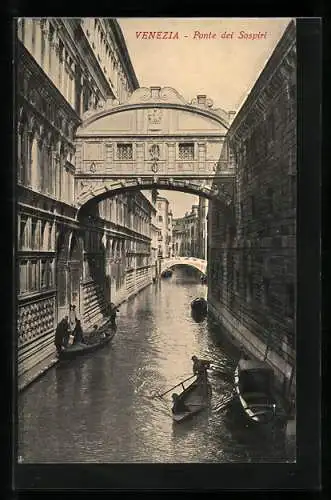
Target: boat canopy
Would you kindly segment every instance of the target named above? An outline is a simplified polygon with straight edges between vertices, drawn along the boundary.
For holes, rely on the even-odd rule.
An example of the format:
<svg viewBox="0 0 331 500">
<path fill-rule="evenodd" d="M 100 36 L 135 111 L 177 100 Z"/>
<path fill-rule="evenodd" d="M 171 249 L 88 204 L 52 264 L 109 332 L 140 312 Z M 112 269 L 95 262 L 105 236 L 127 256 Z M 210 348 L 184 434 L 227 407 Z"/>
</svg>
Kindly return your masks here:
<svg viewBox="0 0 331 500">
<path fill-rule="evenodd" d="M 240 372 L 249 371 L 267 371 L 272 372 L 272 370 L 270 366 L 266 363 L 262 361 L 249 360 L 241 359 L 238 364 L 238 365 Z"/>
<path fill-rule="evenodd" d="M 272 388 L 272 378 L 273 374 L 272 370 L 269 366 L 264 363 L 260 362 L 255 362 L 244 360 L 241 364 L 240 373 L 240 380 L 239 384 L 241 393 L 260 393 L 269 394 Z"/>
</svg>

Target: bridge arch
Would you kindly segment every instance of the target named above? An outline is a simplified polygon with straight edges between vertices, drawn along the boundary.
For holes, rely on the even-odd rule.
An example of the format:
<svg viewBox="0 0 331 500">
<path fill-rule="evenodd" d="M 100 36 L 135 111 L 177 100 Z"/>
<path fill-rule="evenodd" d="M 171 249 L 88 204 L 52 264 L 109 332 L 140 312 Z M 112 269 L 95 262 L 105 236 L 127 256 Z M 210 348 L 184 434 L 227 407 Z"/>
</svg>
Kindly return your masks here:
<svg viewBox="0 0 331 500">
<path fill-rule="evenodd" d="M 167 269 L 177 266 L 188 266 L 196 269 L 202 273 L 206 275 L 207 265 L 207 260 L 191 257 L 174 257 L 172 258 L 162 260 L 161 265 L 161 273 Z"/>
<path fill-rule="evenodd" d="M 213 107 L 213 102 L 205 96 L 199 96 L 189 103 L 174 89 L 170 87 L 138 88 L 123 105 L 113 101 L 106 101 L 96 110 L 88 111 L 83 117 L 83 122 L 76 134 L 76 149 L 75 194 L 77 207 L 81 208 L 92 200 L 97 201 L 123 191 L 151 189 L 157 188 L 181 191 L 217 200 L 226 207 L 232 203 L 235 169 L 228 159 L 227 145 L 225 139 L 230 121 L 230 114 L 221 109 Z M 217 189 L 215 185 L 215 175 L 217 175 Z"/>
</svg>

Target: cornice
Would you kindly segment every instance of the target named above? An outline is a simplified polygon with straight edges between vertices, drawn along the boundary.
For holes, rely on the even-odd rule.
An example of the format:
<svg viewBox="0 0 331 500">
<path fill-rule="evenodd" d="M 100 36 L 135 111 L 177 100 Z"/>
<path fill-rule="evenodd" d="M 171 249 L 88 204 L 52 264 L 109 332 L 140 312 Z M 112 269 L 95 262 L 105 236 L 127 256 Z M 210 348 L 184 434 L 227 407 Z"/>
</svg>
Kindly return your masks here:
<svg viewBox="0 0 331 500">
<path fill-rule="evenodd" d="M 102 118 L 108 115 L 116 114 L 121 112 L 139 109 L 153 108 L 174 109 L 178 110 L 185 111 L 203 116 L 203 117 L 211 119 L 221 125 L 228 130 L 229 128 L 229 124 L 225 122 L 224 118 L 211 111 L 198 107 L 188 104 L 155 103 L 137 103 L 133 104 L 122 104 L 115 107 L 99 111 L 98 111 L 84 121 L 81 126 L 82 133 L 87 126 L 101 118 Z M 77 131 L 78 138 L 81 132 Z"/>
</svg>

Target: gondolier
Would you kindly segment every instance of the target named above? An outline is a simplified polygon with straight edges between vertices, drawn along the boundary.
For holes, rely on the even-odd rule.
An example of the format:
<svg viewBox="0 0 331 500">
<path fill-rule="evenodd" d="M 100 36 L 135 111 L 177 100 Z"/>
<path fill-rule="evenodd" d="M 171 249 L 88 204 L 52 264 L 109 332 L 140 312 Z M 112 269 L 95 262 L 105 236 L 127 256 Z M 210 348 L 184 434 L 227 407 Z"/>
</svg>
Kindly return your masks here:
<svg viewBox="0 0 331 500">
<path fill-rule="evenodd" d="M 119 312 L 119 310 L 117 306 L 113 303 L 111 301 L 110 306 L 110 316 L 111 324 L 114 328 L 116 325 L 116 320 L 117 312 Z"/>
<path fill-rule="evenodd" d="M 65 316 L 58 324 L 56 329 L 54 342 L 57 352 L 58 356 L 61 352 L 64 344 L 67 340 L 69 327 L 68 316 Z"/>
</svg>

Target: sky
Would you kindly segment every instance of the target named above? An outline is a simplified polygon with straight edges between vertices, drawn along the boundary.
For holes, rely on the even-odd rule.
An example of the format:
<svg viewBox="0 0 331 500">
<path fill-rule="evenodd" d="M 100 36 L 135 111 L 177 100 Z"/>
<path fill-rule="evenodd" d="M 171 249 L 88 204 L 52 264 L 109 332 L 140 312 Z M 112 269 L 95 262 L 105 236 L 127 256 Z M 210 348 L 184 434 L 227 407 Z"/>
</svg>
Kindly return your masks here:
<svg viewBox="0 0 331 500">
<path fill-rule="evenodd" d="M 161 86 L 169 86 L 174 88 L 189 102 L 198 94 L 205 94 L 214 101 L 214 106 L 229 111 L 238 111 L 246 98 L 290 21 L 291 18 L 145 18 L 118 18 L 139 83 L 140 87 Z M 198 197 L 174 191 L 160 191 L 160 195 L 168 198 L 175 217 L 181 217 L 191 209 L 191 205 L 197 203 Z M 136 33 L 145 31 L 160 31 L 178 33 L 178 39 L 144 39 Z M 253 39 L 239 38 L 241 32 L 254 34 L 267 34 L 263 37 Z M 215 39 L 200 39 L 201 35 L 208 35 L 216 33 Z M 232 38 L 222 38 L 221 36 L 232 35 Z"/>
</svg>

